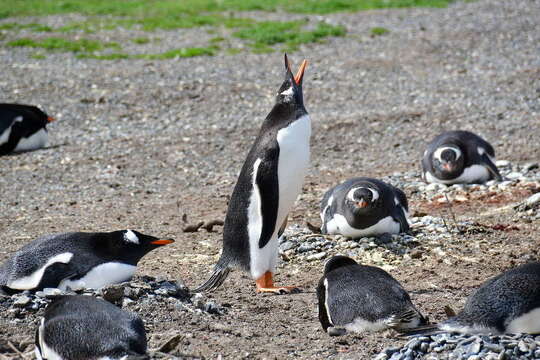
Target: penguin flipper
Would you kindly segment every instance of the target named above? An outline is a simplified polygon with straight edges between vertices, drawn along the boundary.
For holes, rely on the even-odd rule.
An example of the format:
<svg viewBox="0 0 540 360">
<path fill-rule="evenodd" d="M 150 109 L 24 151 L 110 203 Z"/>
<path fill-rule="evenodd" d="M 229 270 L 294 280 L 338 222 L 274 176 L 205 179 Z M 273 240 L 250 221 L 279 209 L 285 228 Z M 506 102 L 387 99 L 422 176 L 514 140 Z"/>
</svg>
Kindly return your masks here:
<svg viewBox="0 0 540 360">
<path fill-rule="evenodd" d="M 258 244 L 259 244 L 259 248 L 263 248 L 270 240 L 274 232 L 276 227 L 279 204 L 279 183 L 277 167 L 278 162 L 277 159 L 279 155 L 279 150 L 277 147 L 271 150 L 267 155 L 260 163 L 257 170 L 256 183 L 261 201 L 260 200 L 262 223 L 262 228 Z"/>
<path fill-rule="evenodd" d="M 318 314 L 319 320 L 324 331 L 329 330 L 327 329 L 333 326 L 328 316 L 328 312 L 329 313 L 326 307 L 326 292 L 325 279 L 324 277 L 320 279 L 317 289 L 318 305 Z"/>
<path fill-rule="evenodd" d="M 502 177 L 499 172 L 497 167 L 486 153 L 485 153 L 480 156 L 482 162 L 483 162 L 487 169 L 495 180 L 499 182 L 503 181 Z"/>
<path fill-rule="evenodd" d="M 222 266 L 218 263 L 214 269 L 213 273 L 211 274 L 210 278 L 196 288 L 190 292 L 196 293 L 212 291 L 218 288 L 224 282 L 228 275 L 231 269 L 227 266 Z"/>
</svg>

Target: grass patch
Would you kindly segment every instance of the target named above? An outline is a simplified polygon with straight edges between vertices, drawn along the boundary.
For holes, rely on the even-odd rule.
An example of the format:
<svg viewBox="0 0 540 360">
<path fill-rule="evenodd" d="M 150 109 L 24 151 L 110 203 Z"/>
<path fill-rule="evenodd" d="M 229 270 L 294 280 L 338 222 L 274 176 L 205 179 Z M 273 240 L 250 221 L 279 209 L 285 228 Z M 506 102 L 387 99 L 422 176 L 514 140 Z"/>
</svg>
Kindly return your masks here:
<svg viewBox="0 0 540 360">
<path fill-rule="evenodd" d="M 184 58 L 200 56 L 213 56 L 220 49 L 215 46 L 210 46 L 208 47 L 200 47 L 176 49 L 170 50 L 163 53 L 155 54 L 134 54 L 134 55 L 123 53 L 96 54 L 88 53 L 77 54 L 77 58 L 84 59 L 110 60 L 129 59 L 161 60 L 180 58 Z"/>
<path fill-rule="evenodd" d="M 146 37 L 137 37 L 137 38 L 130 39 L 133 43 L 143 45 L 141 44 L 146 44 L 150 42 L 150 39 Z"/>
<path fill-rule="evenodd" d="M 49 26 L 36 23 L 23 24 L 13 23 L 3 23 L 1 24 L 0 25 L 0 30 L 10 30 L 12 31 L 17 30 L 26 29 L 37 32 L 50 32 L 54 30 Z"/>
<path fill-rule="evenodd" d="M 297 48 L 300 44 L 317 42 L 326 37 L 333 36 L 343 36 L 346 32 L 344 27 L 340 26 L 336 26 L 321 22 L 312 30 L 302 30 L 305 21 L 281 22 L 268 21 L 255 23 L 240 30 L 235 32 L 233 35 L 239 38 L 249 41 L 254 52 L 267 52 L 271 51 L 269 47 L 276 44 L 285 44 L 287 48 L 293 50 Z"/>
<path fill-rule="evenodd" d="M 297 13 L 314 13 L 321 14 L 345 11 L 355 11 L 372 9 L 414 7 L 445 7 L 453 0 L 276 0 L 272 1 L 254 0 L 165 0 L 158 1 L 134 0 L 115 1 L 111 0 L 64 0 L 60 1 L 50 0 L 0 0 L 0 18 L 4 17 L 61 14 L 68 13 L 79 13 L 85 15 L 101 15 L 124 16 L 140 18 L 165 18 L 173 14 L 186 14 L 197 15 L 209 12 L 240 11 L 251 11 L 255 10 L 270 11 L 282 10 Z"/>
<path fill-rule="evenodd" d="M 30 55 L 30 58 L 38 60 L 41 60 L 46 58 L 46 56 L 42 54 L 38 53 L 33 53 L 35 54 Z"/>
<path fill-rule="evenodd" d="M 390 32 L 389 30 L 383 27 L 373 27 L 370 32 L 372 36 L 381 36 L 386 34 Z"/>
<path fill-rule="evenodd" d="M 106 48 L 120 48 L 119 44 L 113 42 L 105 43 L 93 40 L 86 39 L 74 40 L 63 39 L 63 38 L 50 37 L 45 39 L 37 40 L 26 38 L 22 38 L 8 42 L 6 45 L 10 47 L 22 47 L 41 48 L 53 51 L 59 51 L 79 53 L 89 53 L 103 50 Z"/>
</svg>

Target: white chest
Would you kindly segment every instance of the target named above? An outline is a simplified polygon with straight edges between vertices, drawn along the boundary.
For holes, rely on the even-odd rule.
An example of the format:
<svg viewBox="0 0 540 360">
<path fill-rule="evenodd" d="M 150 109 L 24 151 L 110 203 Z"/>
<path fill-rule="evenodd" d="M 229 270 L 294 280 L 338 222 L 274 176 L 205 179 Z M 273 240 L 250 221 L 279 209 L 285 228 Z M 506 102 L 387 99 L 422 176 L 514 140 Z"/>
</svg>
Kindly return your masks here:
<svg viewBox="0 0 540 360">
<path fill-rule="evenodd" d="M 333 219 L 332 228 L 338 228 L 334 230 L 339 229 L 339 233 L 347 237 L 353 238 L 357 238 L 367 236 L 372 236 L 381 234 L 386 233 L 396 234 L 400 232 L 400 224 L 396 221 L 390 216 L 385 217 L 375 224 L 369 227 L 362 229 L 357 229 L 352 227 L 344 216 L 340 214 L 335 214 Z"/>
<path fill-rule="evenodd" d="M 453 179 L 445 180 L 439 179 L 432 175 L 429 171 L 425 172 L 425 178 L 428 183 L 452 184 L 467 183 L 481 183 L 486 181 L 490 179 L 490 174 L 486 167 L 482 165 L 475 164 L 468 167 L 464 169 L 462 174 L 458 177 Z"/>
<path fill-rule="evenodd" d="M 44 129 L 40 129 L 39 131 L 33 134 L 27 138 L 21 138 L 18 143 L 14 151 L 21 151 L 34 150 L 43 147 L 47 144 L 48 136 L 48 132 Z"/>
<path fill-rule="evenodd" d="M 117 262 L 108 262 L 97 266 L 92 269 L 82 278 L 75 280 L 70 280 L 68 279 L 62 280 L 58 287 L 62 290 L 66 290 L 68 286 L 73 290 L 85 288 L 99 289 L 104 286 L 111 284 L 123 282 L 128 280 L 132 277 L 136 270 L 136 266 L 126 264 Z"/>
</svg>

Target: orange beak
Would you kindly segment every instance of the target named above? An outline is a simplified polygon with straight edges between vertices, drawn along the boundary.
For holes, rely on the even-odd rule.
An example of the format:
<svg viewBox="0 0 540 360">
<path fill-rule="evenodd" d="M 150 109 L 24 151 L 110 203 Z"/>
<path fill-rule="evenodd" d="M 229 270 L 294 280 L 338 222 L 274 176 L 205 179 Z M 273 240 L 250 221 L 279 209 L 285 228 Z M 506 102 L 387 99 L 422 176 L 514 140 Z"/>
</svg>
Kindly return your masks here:
<svg viewBox="0 0 540 360">
<path fill-rule="evenodd" d="M 357 202 L 357 206 L 360 208 L 364 208 L 368 206 L 368 202 L 364 201 L 366 200 L 362 200 L 359 202 Z"/>
<path fill-rule="evenodd" d="M 48 116 L 47 121 L 49 123 L 53 122 L 54 120 L 55 122 L 55 118 L 54 118 L 50 116 Z"/>
<path fill-rule="evenodd" d="M 151 244 L 158 245 L 165 245 L 169 244 L 174 243 L 174 240 L 170 239 L 165 239 L 161 240 L 156 240 L 151 242 Z"/>
<path fill-rule="evenodd" d="M 444 163 L 442 166 L 445 170 L 450 171 L 454 168 L 453 167 L 452 165 L 448 163 Z"/>
<path fill-rule="evenodd" d="M 300 85 L 301 82 L 304 74 L 305 69 L 307 66 L 307 60 L 304 59 L 300 66 L 300 67 L 297 73 L 294 78 L 295 81 L 297 85 Z"/>
</svg>

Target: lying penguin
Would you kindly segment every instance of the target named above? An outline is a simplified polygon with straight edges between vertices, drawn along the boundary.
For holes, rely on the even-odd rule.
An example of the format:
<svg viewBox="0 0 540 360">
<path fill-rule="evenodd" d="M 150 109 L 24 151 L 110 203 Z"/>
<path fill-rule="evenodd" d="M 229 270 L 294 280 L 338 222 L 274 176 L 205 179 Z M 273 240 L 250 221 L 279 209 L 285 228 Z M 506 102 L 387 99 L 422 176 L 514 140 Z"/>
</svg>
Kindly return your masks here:
<svg viewBox="0 0 540 360">
<path fill-rule="evenodd" d="M 138 261 L 150 251 L 164 245 L 174 242 L 174 240 L 162 240 L 130 230 L 123 230 L 106 233 L 84 233 L 80 232 L 49 235 L 37 239 L 24 246 L 0 266 L 0 289 L 7 293 L 28 290 L 40 290 L 44 288 L 58 288 L 65 291 L 68 287 L 73 290 L 84 288 L 98 289 L 108 284 L 117 283 L 129 280 L 135 272 Z"/>
<path fill-rule="evenodd" d="M 409 231 L 409 225 L 407 220 L 408 204 L 405 194 L 400 189 L 376 179 L 363 177 L 350 179 L 326 192 L 321 203 L 322 233 L 331 234 L 340 234 L 352 238 L 379 235 L 385 233 L 395 234 Z"/>
<path fill-rule="evenodd" d="M 502 181 L 502 178 L 495 164 L 495 155 L 493 147 L 483 139 L 475 134 L 467 131 L 447 131 L 437 136 L 428 146 L 424 153 L 422 161 L 423 173 L 423 179 L 429 183 L 453 184 L 464 183 L 483 183 L 491 179 Z"/>
<path fill-rule="evenodd" d="M 137 315 L 122 310 L 106 301 L 90 296 L 60 296 L 48 306 L 36 332 L 35 341 L 35 353 L 38 360 L 107 359 L 112 360 L 129 359 L 150 359 L 146 354 L 147 348 L 147 340 L 143 322 Z"/>
<path fill-rule="evenodd" d="M 455 316 L 438 324 L 425 326 L 410 330 L 409 334 L 452 332 L 467 334 L 494 334 L 519 333 L 540 334 L 540 262 L 532 262 L 507 271 L 485 282 L 468 298 L 462 311 Z"/>
<path fill-rule="evenodd" d="M 48 139 L 48 133 L 46 127 L 50 122 L 54 121 L 54 119 L 35 106 L 18 104 L 0 103 L 0 155 L 16 152 L 34 150 L 46 146 Z"/>
<path fill-rule="evenodd" d="M 333 336 L 344 335 L 347 331 L 356 332 L 371 332 L 392 328 L 399 331 L 425 324 L 426 320 L 412 303 L 408 294 L 397 280 L 380 268 L 358 264 L 353 259 L 343 256 L 334 256 L 326 263 L 323 276 L 320 280 L 317 288 L 319 319 L 324 330 Z"/>
</svg>

